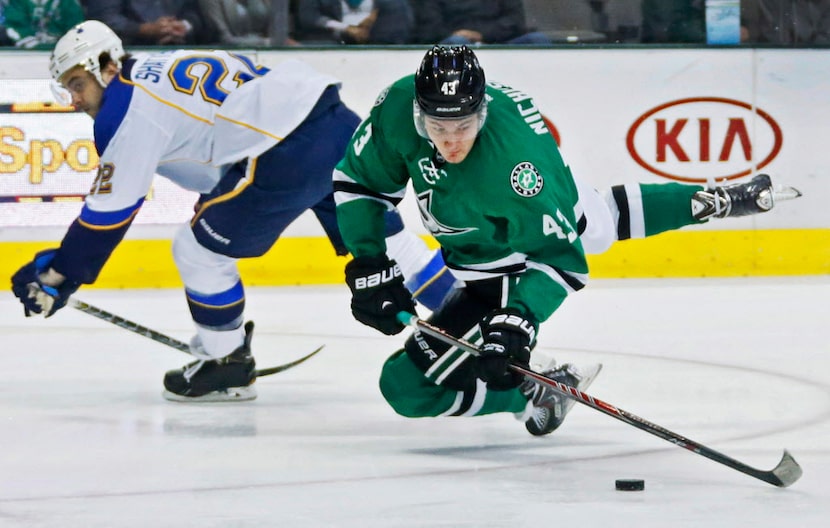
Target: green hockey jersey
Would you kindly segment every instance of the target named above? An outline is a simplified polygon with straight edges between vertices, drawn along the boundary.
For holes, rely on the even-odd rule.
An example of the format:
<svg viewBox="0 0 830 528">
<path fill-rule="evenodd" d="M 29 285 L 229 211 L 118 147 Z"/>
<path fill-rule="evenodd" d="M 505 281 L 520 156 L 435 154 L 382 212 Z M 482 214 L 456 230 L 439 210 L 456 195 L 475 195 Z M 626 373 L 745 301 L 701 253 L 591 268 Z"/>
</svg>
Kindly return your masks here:
<svg viewBox="0 0 830 528">
<path fill-rule="evenodd" d="M 334 174 L 339 226 L 348 249 L 357 257 L 385 253 L 383 211 L 402 200 L 409 182 L 417 197 L 423 223 L 440 244 L 448 267 L 462 280 L 480 280 L 505 275 L 511 275 L 507 306 L 514 307 L 541 322 L 548 318 L 570 292 L 582 288 L 587 280 L 587 265 L 579 237 L 581 216 L 576 186 L 538 109 L 529 95 L 497 83 L 488 83 L 486 94 L 488 105 L 486 121 L 469 155 L 459 164 L 443 163 L 431 142 L 418 134 L 413 123 L 414 76 L 404 77 L 380 94 L 368 118 L 357 129 L 343 160 L 338 164 Z"/>
</svg>

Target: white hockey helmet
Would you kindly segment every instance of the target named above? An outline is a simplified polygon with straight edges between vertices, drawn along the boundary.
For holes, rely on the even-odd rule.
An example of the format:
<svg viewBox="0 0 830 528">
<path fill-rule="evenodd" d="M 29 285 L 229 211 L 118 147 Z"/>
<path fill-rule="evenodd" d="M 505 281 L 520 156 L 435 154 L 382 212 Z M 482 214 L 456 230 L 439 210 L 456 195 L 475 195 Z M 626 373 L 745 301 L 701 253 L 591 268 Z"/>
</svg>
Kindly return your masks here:
<svg viewBox="0 0 830 528">
<path fill-rule="evenodd" d="M 115 32 L 102 22 L 95 20 L 88 20 L 74 26 L 58 40 L 51 55 L 49 68 L 54 82 L 59 83 L 62 76 L 75 66 L 82 66 L 94 76 L 101 86 L 105 86 L 101 73 L 99 58 L 101 54 L 106 52 L 120 69 L 121 65 L 120 60 L 125 53 L 123 47 L 122 42 Z"/>
</svg>

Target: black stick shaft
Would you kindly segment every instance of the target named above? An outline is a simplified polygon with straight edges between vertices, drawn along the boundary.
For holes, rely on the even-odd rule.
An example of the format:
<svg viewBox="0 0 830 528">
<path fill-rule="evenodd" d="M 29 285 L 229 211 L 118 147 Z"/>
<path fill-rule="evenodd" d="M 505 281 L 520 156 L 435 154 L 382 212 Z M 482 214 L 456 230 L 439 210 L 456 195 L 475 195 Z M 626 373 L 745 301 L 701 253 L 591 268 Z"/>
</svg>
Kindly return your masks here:
<svg viewBox="0 0 830 528">
<path fill-rule="evenodd" d="M 74 308 L 124 329 L 151 339 L 187 354 L 191 354 L 189 345 L 166 335 L 102 309 L 76 299 L 70 299 L 69 304 Z M 280 365 L 255 371 L 256 377 L 263 377 L 285 371 L 306 361 L 321 351 L 323 347 L 322 345 L 310 353 L 296 360 Z"/>
<path fill-rule="evenodd" d="M 546 377 L 534 371 L 515 365 L 510 365 L 511 369 L 540 384 L 550 387 L 567 396 L 581 403 L 632 426 L 663 439 L 671 443 L 743 473 L 779 487 L 788 487 L 802 476 L 802 469 L 786 449 L 781 460 L 776 467 L 768 471 L 756 469 L 737 460 L 622 409 L 582 392 L 575 388 Z M 443 330 L 412 315 L 401 312 L 397 317 L 401 322 L 422 332 L 475 355 L 479 355 L 480 351 L 474 344 L 452 336 Z"/>
<path fill-rule="evenodd" d="M 185 353 L 190 354 L 190 349 L 189 345 L 166 335 L 97 307 L 75 299 L 70 299 L 69 304 L 74 308 L 88 314 L 132 332 L 146 337 L 180 351 Z"/>
</svg>

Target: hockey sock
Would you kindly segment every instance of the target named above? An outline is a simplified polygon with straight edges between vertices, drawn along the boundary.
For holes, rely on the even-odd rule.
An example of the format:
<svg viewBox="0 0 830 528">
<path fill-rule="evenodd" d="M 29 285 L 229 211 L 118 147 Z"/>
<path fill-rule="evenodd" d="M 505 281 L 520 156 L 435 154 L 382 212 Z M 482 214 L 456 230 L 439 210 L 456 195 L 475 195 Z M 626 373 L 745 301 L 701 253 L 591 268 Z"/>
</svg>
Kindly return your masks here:
<svg viewBox="0 0 830 528">
<path fill-rule="evenodd" d="M 612 187 L 608 205 L 618 212 L 618 239 L 643 238 L 700 222 L 693 217 L 691 208 L 692 198 L 695 193 L 702 190 L 701 186 L 676 183 L 666 183 L 662 184 L 629 184 Z"/>
<path fill-rule="evenodd" d="M 242 325 L 245 302 L 244 288 L 239 280 L 233 287 L 223 292 L 210 294 L 198 293 L 188 289 L 185 290 L 186 296 L 190 311 L 197 328 L 198 341 L 192 343 L 191 348 L 197 353 L 203 353 L 206 357 L 217 358 L 225 357 L 242 344 L 245 334 Z"/>
<path fill-rule="evenodd" d="M 446 267 L 440 251 L 430 249 L 423 240 L 412 232 L 406 230 L 402 230 L 386 238 L 387 250 L 388 255 L 397 262 L 406 280 L 406 286 L 416 300 L 429 309 L 434 311 L 454 288 L 457 280 Z"/>
</svg>

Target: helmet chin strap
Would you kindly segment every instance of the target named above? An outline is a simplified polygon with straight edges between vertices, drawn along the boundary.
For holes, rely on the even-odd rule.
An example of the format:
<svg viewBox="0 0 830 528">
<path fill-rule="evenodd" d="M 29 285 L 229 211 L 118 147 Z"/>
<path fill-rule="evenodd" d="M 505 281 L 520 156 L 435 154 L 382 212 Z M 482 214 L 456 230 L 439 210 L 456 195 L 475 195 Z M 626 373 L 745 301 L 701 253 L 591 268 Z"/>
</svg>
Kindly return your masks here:
<svg viewBox="0 0 830 528">
<path fill-rule="evenodd" d="M 106 88 L 108 83 L 105 82 L 103 78 L 103 72 L 97 71 L 92 73 L 94 74 L 93 75 L 100 85 L 104 88 Z"/>
<path fill-rule="evenodd" d="M 92 72 L 94 76 L 100 85 L 105 89 L 111 81 L 118 73 L 121 67 L 117 60 L 113 62 L 108 62 L 104 68 L 97 71 Z M 114 71 L 108 72 L 111 64 L 115 66 Z M 104 76 L 110 74 L 111 74 L 108 80 L 104 80 Z"/>
</svg>

